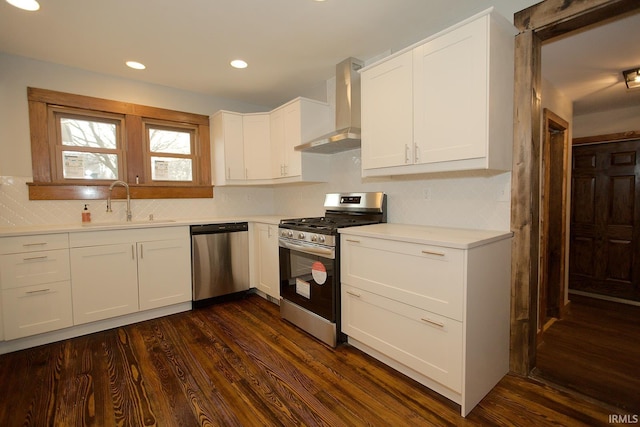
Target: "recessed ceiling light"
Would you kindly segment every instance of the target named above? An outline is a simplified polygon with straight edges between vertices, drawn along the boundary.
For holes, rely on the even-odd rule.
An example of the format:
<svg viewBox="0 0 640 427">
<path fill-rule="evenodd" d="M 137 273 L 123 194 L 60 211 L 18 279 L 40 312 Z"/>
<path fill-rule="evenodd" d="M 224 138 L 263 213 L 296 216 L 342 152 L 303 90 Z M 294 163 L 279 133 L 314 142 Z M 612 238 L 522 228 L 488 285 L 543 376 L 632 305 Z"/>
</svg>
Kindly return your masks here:
<svg viewBox="0 0 640 427">
<path fill-rule="evenodd" d="M 40 9 L 40 7 L 39 3 L 35 0 L 6 0 L 8 3 L 18 8 L 29 11 L 36 11 Z"/>
<path fill-rule="evenodd" d="M 242 69 L 247 68 L 248 64 L 244 61 L 239 59 L 237 59 L 230 62 L 231 66 L 235 68 Z"/>
<path fill-rule="evenodd" d="M 145 69 L 147 67 L 143 64 L 135 61 L 127 61 L 126 64 L 128 67 L 139 70 Z"/>
</svg>

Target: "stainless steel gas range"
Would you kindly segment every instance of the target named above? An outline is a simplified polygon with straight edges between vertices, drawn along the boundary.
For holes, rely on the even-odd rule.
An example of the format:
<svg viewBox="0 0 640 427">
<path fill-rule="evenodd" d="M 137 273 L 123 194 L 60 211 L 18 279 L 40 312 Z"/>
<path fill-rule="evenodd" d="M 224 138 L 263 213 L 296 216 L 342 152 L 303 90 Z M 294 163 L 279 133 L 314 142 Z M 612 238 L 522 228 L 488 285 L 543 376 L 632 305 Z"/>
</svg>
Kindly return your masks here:
<svg viewBox="0 0 640 427">
<path fill-rule="evenodd" d="M 379 192 L 364 192 L 362 193 L 332 193 L 326 195 L 324 206 L 326 210 L 324 217 L 299 218 L 282 220 L 279 226 L 280 312 L 282 317 L 332 347 L 343 341 L 343 335 L 340 331 L 340 250 L 338 228 L 386 222 L 386 194 Z"/>
</svg>

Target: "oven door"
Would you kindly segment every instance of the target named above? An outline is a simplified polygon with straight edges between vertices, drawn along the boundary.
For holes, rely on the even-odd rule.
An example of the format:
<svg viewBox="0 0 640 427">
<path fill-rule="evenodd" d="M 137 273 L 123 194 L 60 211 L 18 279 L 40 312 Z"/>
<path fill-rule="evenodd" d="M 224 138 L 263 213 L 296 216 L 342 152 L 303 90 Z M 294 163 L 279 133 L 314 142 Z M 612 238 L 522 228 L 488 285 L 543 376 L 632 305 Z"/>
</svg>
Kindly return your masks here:
<svg viewBox="0 0 640 427">
<path fill-rule="evenodd" d="M 336 322 L 337 280 L 335 276 L 335 248 L 311 244 L 307 245 L 280 238 L 279 243 L 280 285 L 280 294 L 282 298 L 318 315 L 334 323 Z"/>
</svg>

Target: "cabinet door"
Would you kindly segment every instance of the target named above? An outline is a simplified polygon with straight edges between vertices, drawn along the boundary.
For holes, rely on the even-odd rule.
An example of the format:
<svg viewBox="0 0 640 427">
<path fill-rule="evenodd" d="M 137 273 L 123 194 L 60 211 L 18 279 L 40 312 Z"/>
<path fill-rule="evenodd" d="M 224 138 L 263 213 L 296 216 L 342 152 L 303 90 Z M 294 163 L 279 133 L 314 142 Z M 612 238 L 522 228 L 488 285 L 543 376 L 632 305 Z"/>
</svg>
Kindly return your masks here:
<svg viewBox="0 0 640 427">
<path fill-rule="evenodd" d="M 230 180 L 245 180 L 245 175 L 244 153 L 243 130 L 243 115 L 224 112 L 222 121 L 224 144 L 224 161 L 226 178 Z"/>
<path fill-rule="evenodd" d="M 270 134 L 270 118 L 269 114 L 252 114 L 243 116 L 244 162 L 246 173 L 246 179 L 267 179 L 271 178 L 271 157 Z"/>
<path fill-rule="evenodd" d="M 191 300 L 191 277 L 190 254 L 190 242 L 188 238 L 145 242 L 137 243 L 138 261 L 138 272 L 140 309 L 145 310 L 174 304 Z"/>
<path fill-rule="evenodd" d="M 413 163 L 413 59 L 411 51 L 399 56 L 363 72 L 361 77 L 362 109 L 362 169 L 379 168 Z"/>
<path fill-rule="evenodd" d="M 280 295 L 279 286 L 279 256 L 278 243 L 277 226 L 266 224 L 257 224 L 257 237 L 256 254 L 258 277 L 257 288 L 269 295 L 279 300 Z"/>
<path fill-rule="evenodd" d="M 290 104 L 284 107 L 283 112 L 284 144 L 283 143 L 284 175 L 288 177 L 301 175 L 302 171 L 301 162 L 301 152 L 293 148 L 302 143 L 301 138 L 301 106 L 299 101 Z"/>
<path fill-rule="evenodd" d="M 406 366 L 459 393 L 462 391 L 462 368 L 463 338 L 462 323 L 394 300 L 388 299 L 367 291 L 342 284 L 342 332 Z"/>
<path fill-rule="evenodd" d="M 77 248 L 71 248 L 71 266 L 74 324 L 81 324 L 131 313 L 138 311 L 138 290 L 136 248 L 134 243 L 108 245 Z"/>
<path fill-rule="evenodd" d="M 72 326 L 71 288 L 69 280 L 64 282 L 51 283 L 10 289 L 2 291 L 5 339 L 10 340 L 64 328 Z"/>
<path fill-rule="evenodd" d="M 414 49 L 414 125 L 416 149 L 416 163 L 428 163 L 486 157 L 487 148 L 488 74 L 487 16 L 470 23 L 434 39 Z"/>
<path fill-rule="evenodd" d="M 270 112 L 270 134 L 271 138 L 270 142 L 271 148 L 271 173 L 272 177 L 280 177 L 284 176 L 284 162 L 283 158 L 284 152 L 284 108 L 279 108 Z"/>
</svg>

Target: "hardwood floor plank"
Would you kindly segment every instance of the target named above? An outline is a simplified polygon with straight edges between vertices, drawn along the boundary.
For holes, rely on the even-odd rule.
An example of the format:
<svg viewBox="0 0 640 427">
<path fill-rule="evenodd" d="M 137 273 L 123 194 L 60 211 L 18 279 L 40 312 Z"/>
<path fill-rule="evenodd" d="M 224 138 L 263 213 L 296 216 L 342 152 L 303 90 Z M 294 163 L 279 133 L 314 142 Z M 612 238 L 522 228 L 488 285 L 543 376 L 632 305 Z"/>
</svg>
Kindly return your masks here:
<svg viewBox="0 0 640 427">
<path fill-rule="evenodd" d="M 239 300 L 0 356 L 0 385 L 9 392 L 0 399 L 0 426 L 32 425 L 127 426 L 345 426 L 554 426 L 607 425 L 610 409 L 528 379 L 507 375 L 495 388 L 465 419 L 459 416 L 459 406 L 347 344 L 331 349 L 280 318 L 277 306 L 257 296 Z"/>
</svg>

